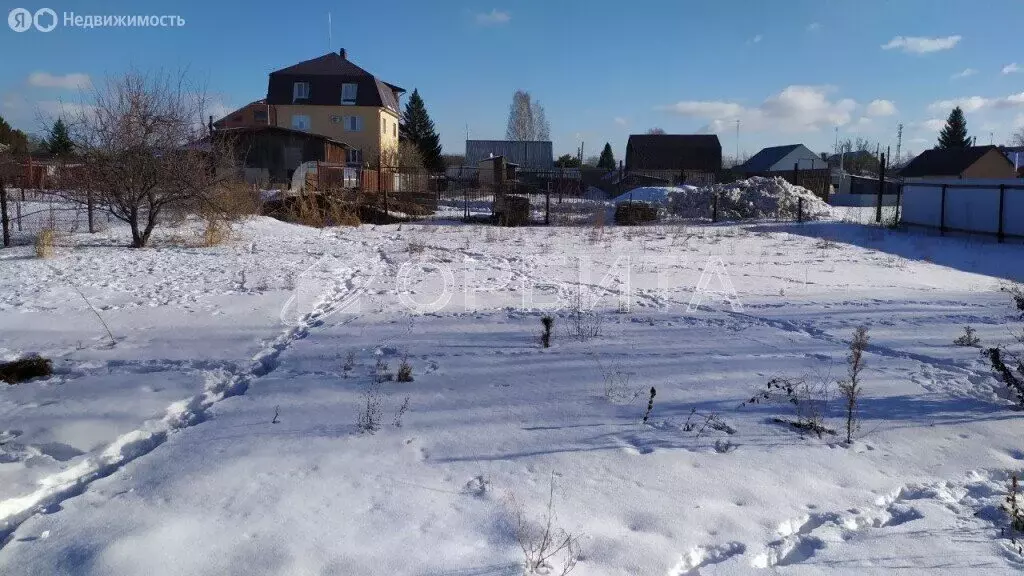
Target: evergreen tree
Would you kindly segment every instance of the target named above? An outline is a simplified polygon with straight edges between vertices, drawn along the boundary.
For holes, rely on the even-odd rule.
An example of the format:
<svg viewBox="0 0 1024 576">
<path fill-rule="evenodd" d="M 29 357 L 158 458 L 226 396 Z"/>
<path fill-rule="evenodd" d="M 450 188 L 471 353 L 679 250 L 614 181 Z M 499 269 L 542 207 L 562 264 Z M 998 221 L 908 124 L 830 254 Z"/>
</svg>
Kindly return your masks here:
<svg viewBox="0 0 1024 576">
<path fill-rule="evenodd" d="M 578 157 L 568 154 L 564 154 L 558 158 L 555 162 L 555 167 L 566 168 L 579 168 L 581 164 Z"/>
<path fill-rule="evenodd" d="M 402 118 L 404 133 L 420 152 L 424 167 L 433 172 L 442 172 L 445 168 L 445 163 L 442 157 L 442 150 L 438 135 L 426 109 L 425 103 L 415 88 L 406 105 Z"/>
<path fill-rule="evenodd" d="M 73 144 L 70 138 L 67 127 L 62 118 L 58 118 L 55 122 L 50 132 L 50 137 L 46 142 L 46 148 L 52 155 L 60 157 L 71 155 L 73 148 Z"/>
<path fill-rule="evenodd" d="M 968 135 L 966 121 L 964 114 L 960 107 L 955 107 L 948 116 L 946 124 L 940 132 L 938 142 L 938 147 L 943 149 L 960 148 L 971 146 L 971 141 Z"/>
<path fill-rule="evenodd" d="M 612 149 L 609 143 L 606 143 L 602 151 L 596 167 L 610 170 L 614 170 L 616 166 L 616 162 L 613 153 Z"/>
<path fill-rule="evenodd" d="M 28 142 L 26 134 L 20 130 L 13 128 L 0 116 L 0 144 L 6 145 L 6 150 L 13 154 L 24 154 L 28 152 Z"/>
</svg>

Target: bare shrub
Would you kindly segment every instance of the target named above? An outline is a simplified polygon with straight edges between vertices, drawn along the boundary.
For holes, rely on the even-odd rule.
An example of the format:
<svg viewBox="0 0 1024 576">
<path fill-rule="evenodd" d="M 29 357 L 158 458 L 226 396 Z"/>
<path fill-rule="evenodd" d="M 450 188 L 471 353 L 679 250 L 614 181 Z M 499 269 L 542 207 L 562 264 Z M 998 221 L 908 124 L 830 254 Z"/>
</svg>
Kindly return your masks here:
<svg viewBox="0 0 1024 576">
<path fill-rule="evenodd" d="M 1017 534 L 1024 534 L 1024 512 L 1021 508 L 1020 497 L 1020 487 L 1018 473 L 1013 473 L 1008 483 L 1007 491 L 1002 508 L 1007 513 L 1009 521 L 1008 523 L 1009 535 L 1012 544 L 1016 547 L 1018 554 L 1024 554 L 1024 548 L 1017 540 Z"/>
<path fill-rule="evenodd" d="M 600 335 L 602 320 L 601 316 L 593 310 L 588 309 L 582 286 L 577 284 L 577 289 L 571 298 L 567 321 L 567 328 L 569 336 L 581 341 L 589 340 Z"/>
<path fill-rule="evenodd" d="M 354 369 L 356 360 L 356 356 L 355 351 L 351 350 L 347 352 L 344 363 L 342 367 L 343 373 L 343 378 L 348 378 L 350 373 Z"/>
<path fill-rule="evenodd" d="M 406 356 L 402 358 L 402 359 L 397 372 L 396 379 L 397 382 L 413 382 L 413 373 L 411 364 L 408 361 L 408 357 Z"/>
<path fill-rule="evenodd" d="M 602 376 L 604 385 L 603 392 L 604 397 L 610 402 L 614 403 L 619 402 L 634 401 L 639 398 L 643 391 L 642 389 L 631 390 L 630 382 L 633 373 L 623 370 L 618 364 L 614 363 L 606 367 L 599 357 L 595 353 L 594 357 Z"/>
<path fill-rule="evenodd" d="M 51 228 L 43 228 L 37 235 L 35 241 L 35 257 L 42 259 L 47 259 L 53 257 L 55 248 L 56 240 L 55 231 Z"/>
<path fill-rule="evenodd" d="M 554 481 L 552 478 L 549 491 L 549 497 L 544 515 L 538 523 L 529 522 L 522 505 L 516 501 L 514 497 L 510 498 L 516 537 L 523 554 L 525 575 L 554 575 L 565 576 L 572 572 L 576 566 L 580 554 L 579 535 L 573 534 L 556 525 L 557 521 L 553 505 L 554 493 Z"/>
<path fill-rule="evenodd" d="M 824 434 L 836 435 L 836 431 L 823 425 L 831 394 L 830 382 L 826 378 L 818 382 L 810 382 L 804 378 L 789 378 L 775 377 L 766 382 L 765 388 L 740 405 L 740 408 L 753 404 L 762 404 L 767 403 L 792 405 L 795 412 L 795 419 L 773 418 L 774 422 L 788 425 L 801 431 L 814 432 L 819 438 Z"/>
<path fill-rule="evenodd" d="M 404 414 L 408 411 L 410 398 L 409 396 L 405 396 L 404 400 L 397 410 L 394 417 L 393 422 L 394 427 L 401 428 L 403 424 L 403 420 Z"/>
<path fill-rule="evenodd" d="M 359 412 L 357 418 L 357 428 L 363 433 L 368 433 L 372 434 L 380 429 L 382 417 L 382 407 L 383 397 L 380 382 L 374 380 L 367 385 L 363 392 Z"/>
<path fill-rule="evenodd" d="M 964 327 L 964 332 L 962 335 L 955 339 L 953 343 L 958 346 L 967 347 L 978 347 L 981 339 L 976 336 L 976 330 L 968 325 Z"/>
<path fill-rule="evenodd" d="M 394 377 L 390 370 L 388 363 L 382 358 L 378 358 L 374 367 L 373 378 L 376 383 L 381 383 L 394 380 Z"/>
<path fill-rule="evenodd" d="M 848 378 L 838 383 L 838 388 L 844 400 L 846 421 L 846 441 L 849 445 L 852 441 L 852 434 L 859 426 L 857 411 L 859 398 L 862 392 L 860 381 L 860 375 L 866 365 L 863 355 L 868 345 L 869 340 L 866 327 L 861 326 L 855 329 L 853 338 L 850 344 L 850 353 L 847 358 L 848 370 Z"/>
</svg>

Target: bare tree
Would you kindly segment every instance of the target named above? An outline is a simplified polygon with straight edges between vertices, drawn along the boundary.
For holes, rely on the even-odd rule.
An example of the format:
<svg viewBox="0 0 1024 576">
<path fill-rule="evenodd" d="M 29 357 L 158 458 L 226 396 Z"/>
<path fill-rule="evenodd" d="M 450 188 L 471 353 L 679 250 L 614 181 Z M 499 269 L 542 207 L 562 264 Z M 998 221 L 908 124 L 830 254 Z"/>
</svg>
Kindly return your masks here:
<svg viewBox="0 0 1024 576">
<path fill-rule="evenodd" d="M 1017 146 L 1024 146 L 1024 128 L 1020 129 L 1011 136 L 1011 141 L 1012 145 Z"/>
<path fill-rule="evenodd" d="M 234 156 L 230 142 L 204 139 L 203 116 L 207 106 L 206 93 L 189 83 L 184 73 L 174 74 L 164 72 L 148 73 L 131 71 L 122 75 L 110 77 L 87 93 L 88 104 L 79 108 L 70 119 L 72 136 L 82 164 L 76 184 L 79 191 L 90 191 L 99 205 L 130 226 L 133 247 L 145 247 L 154 229 L 168 210 L 176 207 L 191 210 L 218 209 L 225 197 L 222 186 L 235 179 Z"/>
<path fill-rule="evenodd" d="M 513 141 L 534 141 L 550 139 L 550 129 L 543 106 L 537 101 L 533 100 L 529 92 L 518 89 L 514 94 L 512 103 L 510 106 L 505 139 Z"/>
<path fill-rule="evenodd" d="M 659 127 L 655 127 L 647 130 L 646 134 L 651 135 L 662 135 L 666 134 L 665 130 Z"/>
</svg>

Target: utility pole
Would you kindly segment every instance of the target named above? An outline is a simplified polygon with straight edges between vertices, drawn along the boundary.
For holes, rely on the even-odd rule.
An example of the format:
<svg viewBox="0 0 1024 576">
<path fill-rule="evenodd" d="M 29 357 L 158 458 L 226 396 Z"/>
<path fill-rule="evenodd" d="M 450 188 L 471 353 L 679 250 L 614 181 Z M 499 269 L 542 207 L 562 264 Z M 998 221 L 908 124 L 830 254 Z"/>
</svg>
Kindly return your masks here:
<svg viewBox="0 0 1024 576">
<path fill-rule="evenodd" d="M 898 123 L 897 139 L 897 143 L 895 161 L 898 164 L 901 158 L 901 147 L 904 123 Z"/>
<path fill-rule="evenodd" d="M 739 148 L 739 141 L 740 121 L 738 118 L 736 121 L 736 152 L 735 161 L 737 165 L 740 163 Z"/>
</svg>

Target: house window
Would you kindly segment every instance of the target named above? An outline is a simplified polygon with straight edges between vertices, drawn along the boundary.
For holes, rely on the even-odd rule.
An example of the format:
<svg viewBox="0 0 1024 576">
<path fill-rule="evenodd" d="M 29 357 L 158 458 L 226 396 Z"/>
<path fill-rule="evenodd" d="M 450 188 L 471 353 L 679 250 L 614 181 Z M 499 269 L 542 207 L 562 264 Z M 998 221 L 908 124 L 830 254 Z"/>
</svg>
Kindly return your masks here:
<svg viewBox="0 0 1024 576">
<path fill-rule="evenodd" d="M 344 116 L 344 126 L 346 131 L 357 132 L 362 131 L 363 125 L 362 118 L 358 116 Z"/>
<path fill-rule="evenodd" d="M 307 115 L 297 114 L 292 116 L 292 120 L 291 125 L 292 129 L 304 131 L 310 131 L 310 117 Z"/>
<path fill-rule="evenodd" d="M 253 118 L 255 123 L 264 123 L 264 124 L 268 122 L 268 115 L 266 110 L 254 110 L 253 114 Z"/>
<path fill-rule="evenodd" d="M 382 123 L 381 125 L 382 127 L 382 134 L 386 135 L 387 131 L 386 129 L 387 125 L 386 117 L 381 119 Z"/>
<path fill-rule="evenodd" d="M 356 104 L 357 88 L 357 84 L 353 83 L 342 83 L 341 104 L 344 105 L 352 105 Z"/>
<path fill-rule="evenodd" d="M 293 85 L 293 102 L 300 100 L 309 100 L 310 86 L 308 82 L 295 82 Z"/>
<path fill-rule="evenodd" d="M 346 154 L 348 163 L 357 164 L 362 164 L 362 151 L 358 149 L 349 149 Z"/>
<path fill-rule="evenodd" d="M 395 123 L 393 123 L 392 128 L 393 128 L 392 133 L 393 137 L 397 137 L 397 122 Z"/>
</svg>

